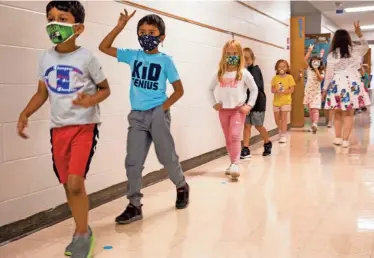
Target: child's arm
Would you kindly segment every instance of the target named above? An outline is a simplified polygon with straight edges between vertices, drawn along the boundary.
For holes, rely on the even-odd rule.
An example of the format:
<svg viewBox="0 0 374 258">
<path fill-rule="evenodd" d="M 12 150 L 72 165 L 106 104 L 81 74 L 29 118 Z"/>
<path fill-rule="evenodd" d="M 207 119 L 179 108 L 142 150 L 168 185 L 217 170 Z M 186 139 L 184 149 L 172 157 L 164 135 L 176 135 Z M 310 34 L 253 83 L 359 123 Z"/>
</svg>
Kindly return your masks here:
<svg viewBox="0 0 374 258">
<path fill-rule="evenodd" d="M 321 81 L 324 79 L 324 76 L 320 73 L 318 68 L 314 68 L 315 74 L 316 72 L 317 78 L 320 82 Z"/>
<path fill-rule="evenodd" d="M 276 86 L 274 85 L 271 86 L 271 91 L 273 94 L 277 94 L 278 93 L 276 89 Z"/>
<path fill-rule="evenodd" d="M 296 84 L 292 75 L 288 75 L 288 82 L 290 86 L 289 89 L 286 90 L 282 93 L 285 94 L 291 94 L 295 91 L 294 90 Z"/>
<path fill-rule="evenodd" d="M 170 96 L 164 103 L 163 106 L 163 110 L 165 111 L 167 110 L 179 100 L 184 94 L 183 84 L 182 84 L 181 80 L 178 80 L 172 83 L 174 90 L 174 91 Z"/>
<path fill-rule="evenodd" d="M 99 46 L 99 50 L 104 53 L 113 57 L 117 57 L 117 48 L 113 47 L 112 48 L 113 43 L 116 38 L 125 27 L 128 21 L 135 15 L 136 11 L 134 11 L 131 15 L 127 15 L 129 14 L 125 8 L 125 14 L 121 13 L 118 22 L 116 26 L 102 41 Z"/>
<path fill-rule="evenodd" d="M 303 68 L 306 69 L 309 65 L 309 59 L 312 53 L 314 46 L 315 45 L 310 45 L 308 49 L 308 51 L 304 58 L 305 67 Z"/>
<path fill-rule="evenodd" d="M 91 79 L 97 86 L 98 90 L 95 94 L 91 95 L 87 94 L 83 92 L 78 93 L 77 98 L 73 102 L 73 104 L 83 106 L 81 107 L 87 108 L 98 104 L 108 98 L 110 94 L 110 90 L 109 85 L 104 73 L 101 65 L 98 59 L 94 55 L 90 61 L 88 65 L 88 69 Z"/>
<path fill-rule="evenodd" d="M 258 96 L 258 92 L 259 90 L 253 77 L 246 69 L 245 72 L 243 75 L 244 80 L 245 84 L 249 90 L 250 92 L 250 96 L 246 104 L 250 107 L 250 110 L 255 104 Z"/>
<path fill-rule="evenodd" d="M 27 127 L 28 123 L 28 118 L 34 113 L 45 103 L 48 98 L 48 91 L 44 81 L 39 81 L 38 86 L 37 92 L 35 93 L 25 108 L 21 113 L 19 116 L 19 118 L 17 126 L 19 136 L 26 139 L 29 137 L 24 133 L 24 129 Z"/>
</svg>

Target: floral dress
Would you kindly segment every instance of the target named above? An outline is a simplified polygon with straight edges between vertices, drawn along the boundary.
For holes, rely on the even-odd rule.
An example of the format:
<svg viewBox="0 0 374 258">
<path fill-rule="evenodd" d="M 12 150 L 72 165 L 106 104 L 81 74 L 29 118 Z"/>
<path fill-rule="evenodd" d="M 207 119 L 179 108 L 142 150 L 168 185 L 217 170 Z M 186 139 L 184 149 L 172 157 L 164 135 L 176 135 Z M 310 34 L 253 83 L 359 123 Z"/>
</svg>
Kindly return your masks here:
<svg viewBox="0 0 374 258">
<path fill-rule="evenodd" d="M 307 69 L 307 81 L 304 94 L 304 100 L 303 105 L 308 105 L 310 109 L 320 109 L 321 107 L 321 82 L 318 80 L 316 72 L 314 71 L 309 67 Z"/>
<path fill-rule="evenodd" d="M 327 92 L 325 107 L 325 109 L 339 109 L 344 111 L 349 110 L 362 108 L 371 104 L 367 89 L 366 90 L 363 83 L 361 80 L 361 76 L 359 72 L 362 57 L 365 55 L 368 50 L 368 44 L 366 40 L 360 37 L 360 45 L 354 45 L 351 49 L 351 56 L 348 58 L 340 58 L 340 53 L 338 48 L 335 52 L 330 53 L 327 59 L 327 65 L 326 76 L 324 84 L 324 88 Z"/>
</svg>

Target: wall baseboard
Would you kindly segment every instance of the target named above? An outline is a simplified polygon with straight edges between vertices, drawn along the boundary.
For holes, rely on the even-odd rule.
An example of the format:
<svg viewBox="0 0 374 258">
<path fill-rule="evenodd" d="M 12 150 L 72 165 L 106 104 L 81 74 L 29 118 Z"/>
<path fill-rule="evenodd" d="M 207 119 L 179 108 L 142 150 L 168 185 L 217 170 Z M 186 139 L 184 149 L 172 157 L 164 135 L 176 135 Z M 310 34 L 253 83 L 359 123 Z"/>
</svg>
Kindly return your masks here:
<svg viewBox="0 0 374 258">
<path fill-rule="evenodd" d="M 68 219 L 72 217 L 67 202 L 52 209 L 40 212 L 27 218 L 5 225 L 0 227 L 0 246 L 19 239 Z M 91 194 L 89 195 L 90 205 L 90 209 L 93 209 L 107 203 L 126 195 L 127 191 L 127 181 L 109 187 Z M 181 163 L 183 171 L 187 171 L 224 156 L 227 154 L 226 148 L 223 147 L 182 162 Z M 168 178 L 167 170 L 162 169 L 150 173 L 143 177 L 143 187 L 147 187 L 151 185 L 155 184 Z M 263 139 L 258 135 L 251 138 L 251 145 L 259 142 Z M 272 136 L 278 134 L 278 128 L 269 131 L 269 135 Z M 113 220 L 115 215 L 113 214 Z"/>
</svg>

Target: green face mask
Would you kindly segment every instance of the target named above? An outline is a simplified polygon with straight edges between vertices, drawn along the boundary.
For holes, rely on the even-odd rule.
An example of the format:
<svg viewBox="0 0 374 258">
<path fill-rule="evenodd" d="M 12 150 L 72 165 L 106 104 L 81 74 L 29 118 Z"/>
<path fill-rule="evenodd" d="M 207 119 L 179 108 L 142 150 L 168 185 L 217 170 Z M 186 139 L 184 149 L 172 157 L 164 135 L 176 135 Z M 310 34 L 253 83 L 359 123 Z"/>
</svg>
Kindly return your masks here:
<svg viewBox="0 0 374 258">
<path fill-rule="evenodd" d="M 239 56 L 233 55 L 235 56 L 227 56 L 227 64 L 232 65 L 237 65 L 235 66 L 239 65 L 240 61 L 240 56 Z"/>
<path fill-rule="evenodd" d="M 72 38 L 75 34 L 73 26 L 77 24 L 72 24 L 56 22 L 49 22 L 46 27 L 48 35 L 51 41 L 55 44 L 60 44 L 65 42 Z"/>
</svg>

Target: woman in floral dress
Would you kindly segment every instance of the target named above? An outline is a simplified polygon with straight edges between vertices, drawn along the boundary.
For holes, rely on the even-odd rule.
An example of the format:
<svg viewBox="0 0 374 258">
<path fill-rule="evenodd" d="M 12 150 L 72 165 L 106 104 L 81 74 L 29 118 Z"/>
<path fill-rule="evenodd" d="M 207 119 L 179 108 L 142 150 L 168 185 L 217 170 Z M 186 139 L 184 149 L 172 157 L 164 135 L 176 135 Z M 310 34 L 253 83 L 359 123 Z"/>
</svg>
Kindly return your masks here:
<svg viewBox="0 0 374 258">
<path fill-rule="evenodd" d="M 324 97 L 326 98 L 325 109 L 329 110 L 333 109 L 335 114 L 334 124 L 335 130 L 335 139 L 333 143 L 336 145 L 341 145 L 346 148 L 350 146 L 349 139 L 352 131 L 354 114 L 355 110 L 370 105 L 370 101 L 369 96 L 361 80 L 361 76 L 359 70 L 362 58 L 368 50 L 368 43 L 363 37 L 359 23 L 358 21 L 354 25 L 356 34 L 359 38 L 359 44 L 353 45 L 349 33 L 345 30 L 337 30 L 332 41 L 330 53 L 327 58 L 327 66 L 323 92 Z"/>
</svg>

